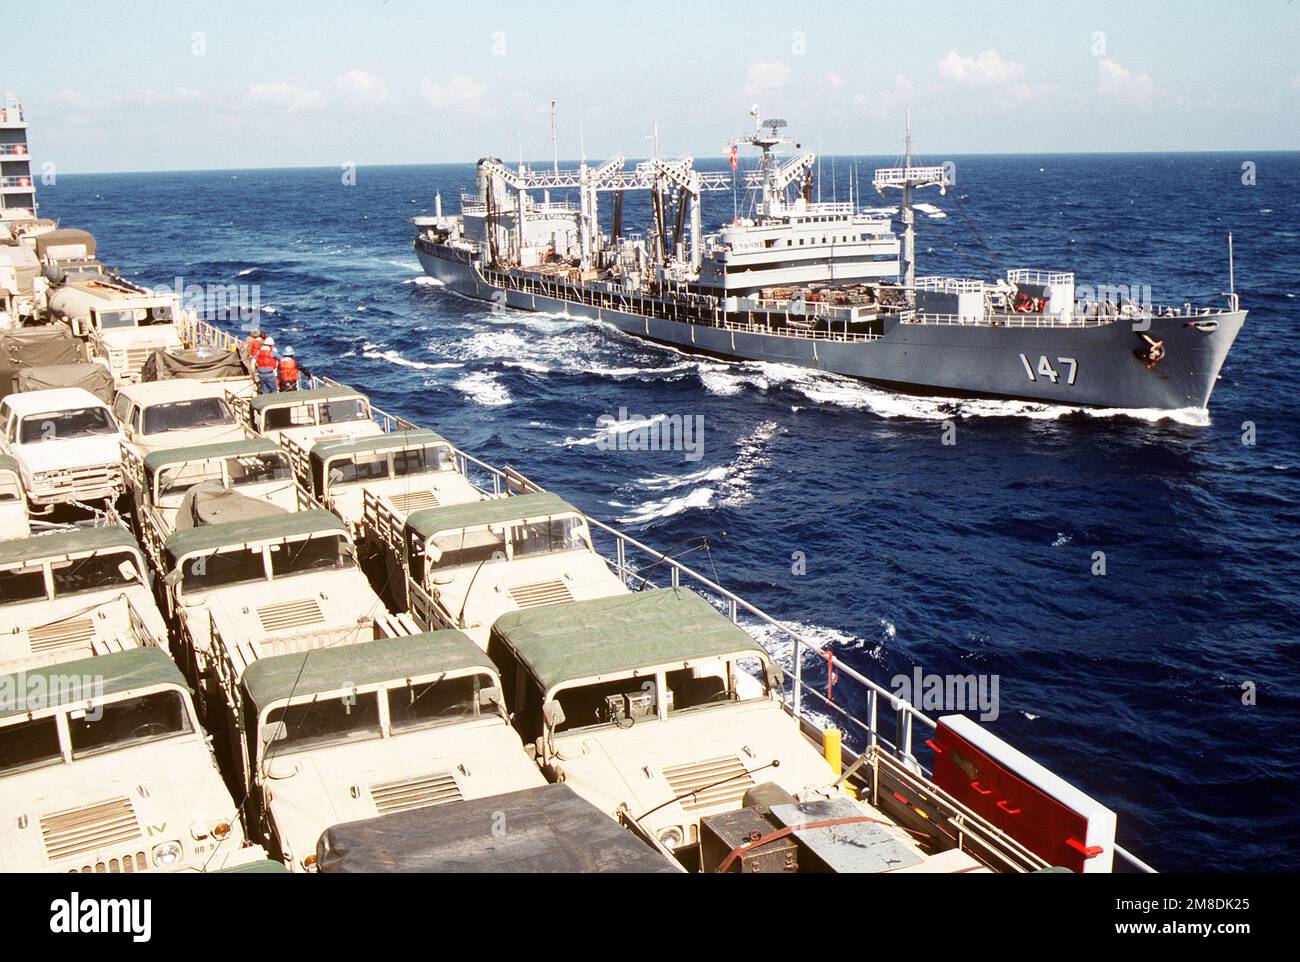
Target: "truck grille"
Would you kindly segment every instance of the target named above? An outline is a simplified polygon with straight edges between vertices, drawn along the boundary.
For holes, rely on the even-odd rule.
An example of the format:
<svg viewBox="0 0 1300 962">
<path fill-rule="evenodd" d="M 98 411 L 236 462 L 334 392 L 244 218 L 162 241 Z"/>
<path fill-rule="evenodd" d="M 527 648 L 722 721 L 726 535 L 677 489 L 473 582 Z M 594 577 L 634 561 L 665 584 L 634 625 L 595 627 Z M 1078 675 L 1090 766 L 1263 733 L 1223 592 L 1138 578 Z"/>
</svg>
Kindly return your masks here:
<svg viewBox="0 0 1300 962">
<path fill-rule="evenodd" d="M 132 804 L 128 798 L 121 797 L 86 807 L 52 814 L 41 818 L 41 829 L 47 856 L 50 861 L 56 861 L 137 839 L 142 835 Z"/>
<path fill-rule="evenodd" d="M 120 858 L 113 858 L 106 861 L 101 860 L 92 865 L 87 864 L 78 869 L 69 870 L 69 874 L 120 873 L 128 873 L 143 872 L 147 870 L 148 864 L 146 853 L 141 851 L 133 855 L 128 854 Z"/>
<path fill-rule="evenodd" d="M 325 619 L 316 601 L 311 598 L 260 607 L 256 610 L 264 631 L 273 632 L 319 624 L 323 623 Z"/>
<path fill-rule="evenodd" d="M 679 802 L 684 810 L 691 812 L 711 808 L 726 809 L 739 806 L 744 794 L 754 783 L 738 756 L 728 755 L 685 764 L 664 769 L 663 773 L 676 796 L 697 792 Z"/>
<path fill-rule="evenodd" d="M 67 497 L 104 497 L 109 489 L 117 487 L 120 483 L 120 466 L 116 464 L 74 468 L 59 472 L 56 476 L 37 482 L 37 489 L 47 489 L 55 495 Z"/>
<path fill-rule="evenodd" d="M 508 588 L 516 605 L 521 608 L 539 607 L 569 602 L 573 600 L 573 596 L 565 584 L 558 579 Z"/>
<path fill-rule="evenodd" d="M 131 348 L 124 351 L 126 367 L 130 373 L 139 373 L 155 349 L 156 348 Z"/>
<path fill-rule="evenodd" d="M 30 650 L 34 654 L 41 654 L 67 647 L 89 647 L 95 634 L 93 621 L 88 618 L 77 618 L 29 629 L 27 633 Z"/>
<path fill-rule="evenodd" d="M 451 774 L 447 771 L 377 784 L 370 788 L 372 799 L 380 815 L 412 810 L 455 801 L 461 801 L 462 797 L 459 788 Z"/>
<path fill-rule="evenodd" d="M 432 491 L 414 491 L 412 492 L 392 495 L 389 499 L 397 511 L 405 515 L 409 515 L 417 510 L 440 506 L 440 502 Z"/>
</svg>

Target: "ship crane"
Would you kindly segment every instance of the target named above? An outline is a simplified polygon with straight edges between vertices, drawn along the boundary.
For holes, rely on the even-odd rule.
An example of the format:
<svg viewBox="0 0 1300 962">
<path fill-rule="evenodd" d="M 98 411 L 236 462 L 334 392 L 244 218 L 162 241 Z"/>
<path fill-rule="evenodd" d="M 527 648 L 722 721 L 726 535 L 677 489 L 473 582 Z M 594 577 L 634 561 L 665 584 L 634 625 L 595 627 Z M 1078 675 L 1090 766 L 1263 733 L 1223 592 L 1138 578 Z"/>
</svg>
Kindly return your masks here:
<svg viewBox="0 0 1300 962">
<path fill-rule="evenodd" d="M 877 169 L 873 177 L 873 186 L 882 196 L 886 188 L 899 188 L 904 193 L 901 210 L 904 227 L 903 266 L 902 272 L 906 293 L 910 303 L 915 297 L 915 238 L 914 211 L 912 205 L 912 190 L 936 185 L 943 196 L 954 181 L 950 175 L 950 165 L 919 167 L 911 164 L 910 110 L 906 122 L 904 167 Z"/>
<path fill-rule="evenodd" d="M 772 152 L 780 145 L 793 143 L 796 148 L 801 146 L 777 132 L 787 126 L 786 120 L 775 118 L 763 119 L 759 106 L 754 103 L 749 112 L 755 119 L 755 130 L 753 134 L 730 142 L 729 147 L 744 145 L 756 147 L 762 152 L 758 169 L 746 175 L 747 187 L 762 191 L 758 212 L 760 216 L 777 216 L 783 212 L 785 189 L 800 176 L 807 176 L 817 157 L 811 153 L 801 155 L 782 165 Z"/>
</svg>

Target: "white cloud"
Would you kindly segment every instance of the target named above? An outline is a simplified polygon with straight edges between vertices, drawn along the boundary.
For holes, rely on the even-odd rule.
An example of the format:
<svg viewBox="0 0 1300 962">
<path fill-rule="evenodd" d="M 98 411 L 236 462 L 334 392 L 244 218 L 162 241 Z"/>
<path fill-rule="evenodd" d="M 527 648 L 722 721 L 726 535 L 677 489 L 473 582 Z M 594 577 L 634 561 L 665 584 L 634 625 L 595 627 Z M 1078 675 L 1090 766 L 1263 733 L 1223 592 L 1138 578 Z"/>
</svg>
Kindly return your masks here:
<svg viewBox="0 0 1300 962">
<path fill-rule="evenodd" d="M 987 50 L 975 56 L 963 56 L 953 49 L 938 65 L 940 76 L 957 83 L 990 86 L 1000 86 L 1019 81 L 1024 77 L 1024 67 L 1017 62 L 1004 60 L 996 50 Z"/>
<path fill-rule="evenodd" d="M 791 68 L 780 62 L 760 62 L 749 65 L 746 71 L 746 91 L 756 94 L 781 88 L 787 83 L 792 72 Z"/>
<path fill-rule="evenodd" d="M 1099 74 L 1099 89 L 1101 93 L 1113 95 L 1140 102 L 1149 100 L 1158 92 L 1150 76 L 1144 73 L 1135 73 L 1108 57 L 1104 57 L 1098 62 Z"/>
<path fill-rule="evenodd" d="M 326 103 L 323 94 L 318 90 L 277 81 L 272 83 L 252 86 L 248 92 L 248 98 L 253 104 L 290 112 L 324 109 Z"/>
<path fill-rule="evenodd" d="M 337 76 L 334 85 L 356 104 L 377 105 L 384 103 L 390 95 L 389 87 L 383 79 L 362 69 L 354 69 Z"/>
<path fill-rule="evenodd" d="M 841 89 L 846 83 L 845 78 L 841 76 L 833 71 L 827 71 L 825 75 L 825 81 L 832 89 Z"/>
<path fill-rule="evenodd" d="M 467 75 L 459 75 L 452 78 L 444 84 L 435 83 L 428 78 L 422 79 L 419 85 L 419 91 L 424 100 L 431 106 L 437 109 L 469 109 L 478 105 L 487 94 L 488 88 Z"/>
<path fill-rule="evenodd" d="M 883 119 L 892 117 L 903 108 L 911 105 L 916 96 L 915 87 L 905 75 L 895 74 L 894 83 L 891 89 L 869 94 L 859 94 L 854 97 L 852 103 Z"/>
</svg>

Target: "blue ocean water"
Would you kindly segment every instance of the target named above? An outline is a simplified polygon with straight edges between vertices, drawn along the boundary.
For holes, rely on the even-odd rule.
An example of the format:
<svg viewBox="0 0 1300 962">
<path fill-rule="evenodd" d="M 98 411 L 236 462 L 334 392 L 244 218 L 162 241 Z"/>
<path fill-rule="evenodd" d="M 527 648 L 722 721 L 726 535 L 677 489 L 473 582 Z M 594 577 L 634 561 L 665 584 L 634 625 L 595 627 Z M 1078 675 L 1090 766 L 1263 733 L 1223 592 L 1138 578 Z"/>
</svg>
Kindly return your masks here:
<svg viewBox="0 0 1300 962">
<path fill-rule="evenodd" d="M 255 284 L 265 327 L 315 371 L 368 388 L 379 405 L 436 428 L 490 463 L 508 463 L 592 513 L 662 548 L 708 534 L 709 557 L 698 548 L 685 557 L 881 683 L 918 665 L 926 672 L 998 675 L 1001 713 L 992 730 L 1118 811 L 1120 842 L 1162 870 L 1300 869 L 1300 764 L 1294 746 L 1300 715 L 1299 613 L 1300 434 L 1295 407 L 1300 237 L 1300 154 L 957 157 L 957 188 L 946 198 L 922 196 L 949 216 L 919 219 L 920 272 L 986 276 L 1019 266 L 1077 271 L 1081 283 L 1150 284 L 1157 302 L 1218 302 L 1227 282 L 1226 233 L 1236 235 L 1236 285 L 1251 316 L 1226 365 L 1207 418 L 1099 415 L 1016 403 L 959 402 L 899 397 L 842 379 L 779 366 L 703 361 L 639 343 L 593 322 L 494 311 L 428 283 L 418 270 L 405 217 L 430 210 L 437 190 L 451 212 L 473 181 L 472 166 L 362 168 L 353 187 L 334 169 L 68 176 L 41 190 L 42 213 L 96 234 L 103 259 L 142 284 Z M 598 417 L 702 416 L 704 457 L 688 462 L 682 452 L 609 451 L 596 444 Z M 868 183 L 875 160 L 823 162 L 821 197 L 847 199 L 852 167 Z M 732 194 L 706 196 L 706 226 L 732 216 Z M 941 444 L 944 420 L 956 423 L 956 445 Z M 1256 185 L 1242 183 L 1242 162 L 1255 163 Z M 1106 576 L 1092 575 L 1095 551 L 1105 552 Z M 1254 423 L 1256 444 L 1242 444 L 1246 421 Z M 816 658 L 805 663 L 809 678 L 824 678 Z M 792 574 L 795 551 L 806 559 L 806 573 Z"/>
</svg>

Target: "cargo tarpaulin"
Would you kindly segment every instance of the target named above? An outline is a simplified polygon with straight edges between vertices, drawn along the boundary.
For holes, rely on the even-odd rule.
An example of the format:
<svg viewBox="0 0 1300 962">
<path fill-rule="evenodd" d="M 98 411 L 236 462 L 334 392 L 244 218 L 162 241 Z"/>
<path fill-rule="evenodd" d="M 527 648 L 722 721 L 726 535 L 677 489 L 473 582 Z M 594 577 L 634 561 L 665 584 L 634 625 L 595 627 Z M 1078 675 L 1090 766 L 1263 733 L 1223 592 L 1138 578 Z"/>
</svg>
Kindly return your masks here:
<svg viewBox="0 0 1300 962">
<path fill-rule="evenodd" d="M 238 352 L 225 351 L 208 348 L 194 348 L 190 349 L 156 350 L 143 366 L 140 379 L 145 382 L 182 378 L 189 379 L 210 380 L 248 376 L 249 372 Z"/>
<path fill-rule="evenodd" d="M 324 832 L 317 847 L 318 870 L 329 873 L 364 873 L 387 872 L 424 873 L 660 873 L 680 871 L 672 862 L 562 783 L 452 803 L 333 826 Z"/>
<path fill-rule="evenodd" d="M 16 391 L 17 374 L 24 368 L 76 364 L 87 360 L 84 343 L 73 336 L 69 328 L 61 324 L 19 328 L 0 332 L 0 398 Z"/>
<path fill-rule="evenodd" d="M 108 404 L 112 403 L 115 393 L 114 379 L 108 369 L 100 364 L 89 362 L 25 368 L 17 373 L 15 389 L 20 392 L 76 387 L 87 390 Z"/>
<path fill-rule="evenodd" d="M 220 481 L 202 483 L 191 488 L 186 494 L 179 505 L 174 524 L 176 530 L 210 524 L 240 521 L 250 521 L 269 516 L 285 513 L 285 509 L 262 499 L 249 497 L 223 487 Z"/>
</svg>

